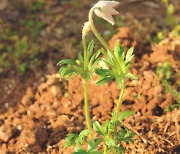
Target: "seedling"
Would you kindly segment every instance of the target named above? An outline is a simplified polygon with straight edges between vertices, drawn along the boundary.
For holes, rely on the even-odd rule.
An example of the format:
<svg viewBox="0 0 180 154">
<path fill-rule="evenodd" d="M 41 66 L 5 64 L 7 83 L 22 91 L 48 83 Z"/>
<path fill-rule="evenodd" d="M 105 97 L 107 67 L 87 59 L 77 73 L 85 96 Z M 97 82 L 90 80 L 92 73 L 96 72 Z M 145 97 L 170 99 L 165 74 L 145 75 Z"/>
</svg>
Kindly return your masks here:
<svg viewBox="0 0 180 154">
<path fill-rule="evenodd" d="M 119 13 L 113 8 L 118 5 L 118 2 L 112 1 L 99 1 L 90 9 L 89 14 L 89 21 L 85 23 L 82 32 L 82 39 L 84 51 L 83 54 L 78 52 L 78 60 L 66 59 L 60 61 L 57 65 L 62 65 L 59 71 L 60 77 L 64 77 L 68 79 L 74 75 L 80 75 L 82 79 L 84 87 L 84 110 L 87 128 L 78 135 L 73 133 L 68 135 L 67 136 L 64 147 L 73 146 L 75 149 L 75 154 L 99 154 L 103 153 L 100 150 L 105 154 L 110 152 L 114 154 L 117 153 L 124 153 L 125 149 L 122 145 L 122 142 L 127 142 L 125 143 L 133 142 L 132 138 L 135 134 L 126 127 L 122 125 L 124 119 L 130 116 L 133 112 L 128 110 L 123 112 L 119 114 L 122 103 L 123 97 L 125 91 L 126 83 L 126 78 L 136 79 L 138 78 L 129 72 L 130 63 L 134 56 L 133 53 L 133 48 L 132 46 L 125 55 L 124 47 L 120 45 L 117 40 L 113 51 L 112 52 L 109 46 L 98 32 L 93 22 L 93 12 L 99 17 L 104 19 L 114 25 L 114 20 L 112 16 Z M 99 81 L 97 81 L 97 85 L 101 85 L 110 81 L 115 80 L 120 90 L 119 98 L 117 103 L 116 108 L 112 114 L 112 119 L 101 125 L 98 121 L 94 122 L 92 127 L 89 114 L 88 89 L 88 82 L 93 79 L 93 71 L 100 77 Z M 86 38 L 90 30 L 92 31 L 96 37 L 100 42 L 104 48 L 99 50 L 93 54 L 94 45 L 94 41 L 91 41 L 87 47 Z M 107 66 L 107 68 L 98 67 L 98 62 L 103 61 Z M 94 139 L 93 130 L 100 136 L 96 139 Z M 104 149 L 99 149 L 99 144 L 103 144 Z M 83 148 L 86 143 L 89 148 Z"/>
<path fill-rule="evenodd" d="M 173 17 L 174 11 L 174 5 L 171 3 L 169 3 L 169 0 L 161 0 L 165 5 L 167 11 L 166 16 L 165 23 L 166 21 L 167 26 L 171 26 L 172 27 L 176 24 L 176 20 L 174 16 Z"/>
<path fill-rule="evenodd" d="M 163 63 L 158 65 L 157 70 L 156 68 L 156 73 L 165 89 L 166 94 L 169 91 L 175 100 L 177 102 L 171 105 L 166 107 L 165 109 L 166 111 L 170 111 L 176 108 L 179 108 L 180 106 L 180 95 L 178 91 L 174 88 L 172 86 L 171 80 L 173 75 L 174 75 L 172 71 L 171 64 L 169 62 L 165 62 Z"/>
</svg>

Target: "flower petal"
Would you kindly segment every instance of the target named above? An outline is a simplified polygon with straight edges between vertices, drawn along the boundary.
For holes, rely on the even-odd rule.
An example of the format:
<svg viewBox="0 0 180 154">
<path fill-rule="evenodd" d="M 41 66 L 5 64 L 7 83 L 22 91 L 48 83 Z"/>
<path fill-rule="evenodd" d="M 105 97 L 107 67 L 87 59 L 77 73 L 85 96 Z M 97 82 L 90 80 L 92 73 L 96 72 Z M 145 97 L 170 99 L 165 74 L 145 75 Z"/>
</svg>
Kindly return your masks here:
<svg viewBox="0 0 180 154">
<path fill-rule="evenodd" d="M 105 10 L 100 10 L 96 9 L 94 12 L 98 17 L 102 18 L 107 21 L 111 23 L 113 26 L 114 24 L 114 20 L 110 14 Z"/>
<path fill-rule="evenodd" d="M 96 7 L 101 7 L 99 8 L 108 7 L 114 7 L 118 5 L 119 3 L 120 2 L 112 1 L 102 1 L 102 0 L 98 2 L 93 6 Z"/>
<path fill-rule="evenodd" d="M 108 13 L 109 11 L 109 14 L 114 15 L 116 15 L 120 13 L 113 8 L 107 7 L 103 8 L 107 10 Z"/>
<path fill-rule="evenodd" d="M 112 24 L 114 24 L 114 20 L 112 16 L 112 15 L 116 15 L 119 14 L 113 7 L 117 6 L 119 3 L 120 2 L 112 1 L 102 1 L 102 0 L 98 2 L 94 5 L 95 10 L 94 11 L 95 14 L 101 18 L 102 18 L 107 21 L 111 23 Z"/>
<path fill-rule="evenodd" d="M 104 19 L 111 23 L 113 26 L 114 24 L 114 20 L 111 14 L 106 11 L 107 10 L 102 10 L 103 15 L 104 13 L 105 18 Z"/>
<path fill-rule="evenodd" d="M 120 2 L 112 1 L 104 1 L 105 5 L 105 6 L 114 7 L 120 4 L 118 3 Z"/>
</svg>

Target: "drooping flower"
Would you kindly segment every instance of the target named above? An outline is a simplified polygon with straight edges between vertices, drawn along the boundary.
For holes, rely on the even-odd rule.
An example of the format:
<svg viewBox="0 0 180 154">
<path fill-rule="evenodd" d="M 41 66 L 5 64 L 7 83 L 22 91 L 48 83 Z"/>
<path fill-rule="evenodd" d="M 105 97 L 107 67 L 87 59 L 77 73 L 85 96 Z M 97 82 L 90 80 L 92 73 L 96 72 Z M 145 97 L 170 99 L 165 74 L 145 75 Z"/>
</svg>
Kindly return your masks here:
<svg viewBox="0 0 180 154">
<path fill-rule="evenodd" d="M 116 7 L 119 3 L 120 2 L 112 1 L 102 1 L 102 0 L 98 2 L 94 5 L 93 9 L 94 7 L 94 12 L 98 17 L 102 18 L 107 21 L 111 23 L 113 26 L 114 24 L 114 20 L 112 16 L 115 15 L 120 14 L 113 8 Z"/>
</svg>

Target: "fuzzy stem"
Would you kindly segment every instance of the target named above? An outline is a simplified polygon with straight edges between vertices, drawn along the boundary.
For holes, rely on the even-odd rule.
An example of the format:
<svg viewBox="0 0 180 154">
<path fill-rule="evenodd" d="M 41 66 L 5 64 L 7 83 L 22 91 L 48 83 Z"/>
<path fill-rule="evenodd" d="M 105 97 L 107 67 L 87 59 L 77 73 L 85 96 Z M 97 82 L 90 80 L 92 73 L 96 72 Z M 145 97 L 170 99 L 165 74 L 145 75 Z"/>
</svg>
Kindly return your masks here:
<svg viewBox="0 0 180 154">
<path fill-rule="evenodd" d="M 86 123 L 88 130 L 92 131 L 91 132 L 89 136 L 91 141 L 92 139 L 93 141 L 92 129 L 90 121 L 89 111 L 88 96 L 88 90 L 87 79 L 85 79 L 83 80 L 84 90 L 84 109 L 85 115 Z"/>
<path fill-rule="evenodd" d="M 94 7 L 90 9 L 89 14 L 89 20 L 91 28 L 92 31 L 97 38 L 101 43 L 107 50 L 111 51 L 111 50 L 109 46 L 98 32 L 94 25 L 93 19 L 92 18 L 94 10 L 95 9 L 97 8 Z M 106 55 L 106 53 L 104 52 L 102 53 Z"/>
<path fill-rule="evenodd" d="M 119 113 L 122 103 L 123 97 L 125 90 L 125 85 L 124 80 L 122 86 L 120 93 L 118 101 L 116 108 L 116 112 L 115 121 L 119 120 L 118 119 Z"/>
<path fill-rule="evenodd" d="M 108 51 L 112 51 L 110 48 L 108 44 L 107 44 L 103 38 L 98 32 L 94 24 L 93 20 L 92 16 L 93 18 L 93 13 L 95 9 L 98 9 L 94 7 L 90 9 L 89 14 L 89 18 L 90 26 L 92 31 L 96 37 L 100 42 Z M 113 52 L 112 53 L 112 54 L 115 60 L 117 66 L 118 64 L 119 66 L 118 60 L 117 59 Z M 102 51 L 105 56 L 107 56 L 107 54 L 103 49 Z M 119 69 L 122 74 L 123 72 L 123 71 L 120 66 L 119 67 Z"/>
<path fill-rule="evenodd" d="M 103 154 L 107 154 L 107 145 L 105 143 L 104 147 L 104 151 Z"/>
<path fill-rule="evenodd" d="M 83 79 L 84 91 L 84 107 L 85 117 L 86 123 L 88 130 L 92 131 L 91 132 L 89 136 L 91 141 L 93 139 L 92 130 L 91 124 L 90 121 L 89 110 L 88 95 L 88 79 L 86 78 Z M 82 34 L 82 38 L 84 51 L 84 71 L 87 71 L 87 47 L 86 38 L 84 34 Z"/>
<path fill-rule="evenodd" d="M 84 70 L 86 70 L 87 66 L 87 47 L 86 38 L 84 34 L 82 34 L 82 38 L 84 51 L 84 56 L 83 54 L 84 58 Z"/>
</svg>

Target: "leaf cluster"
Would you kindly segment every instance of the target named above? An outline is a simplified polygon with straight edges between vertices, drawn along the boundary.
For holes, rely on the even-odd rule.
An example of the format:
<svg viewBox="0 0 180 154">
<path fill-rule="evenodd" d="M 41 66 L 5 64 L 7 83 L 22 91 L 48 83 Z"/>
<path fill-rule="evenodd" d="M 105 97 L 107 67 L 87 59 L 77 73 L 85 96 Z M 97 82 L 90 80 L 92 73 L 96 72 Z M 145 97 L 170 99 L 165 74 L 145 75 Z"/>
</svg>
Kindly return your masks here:
<svg viewBox="0 0 180 154">
<path fill-rule="evenodd" d="M 74 154 L 101 154 L 103 153 L 97 150 L 98 145 L 103 141 L 101 140 L 103 139 L 99 138 L 95 141 L 92 140 L 88 141 L 87 140 L 87 136 L 92 132 L 90 131 L 86 129 L 87 130 L 83 130 L 79 135 L 72 133 L 67 135 L 66 140 L 65 138 L 65 143 L 63 147 L 66 148 L 70 146 L 72 146 L 76 149 L 75 150 Z M 87 143 L 88 145 L 88 149 L 87 151 L 82 147 L 83 143 Z"/>
<path fill-rule="evenodd" d="M 131 138 L 136 134 L 132 132 L 127 127 L 123 126 L 122 125 L 123 120 L 131 115 L 132 115 L 133 112 L 129 110 L 128 110 L 121 113 L 118 118 L 118 121 L 115 121 L 115 117 L 116 113 L 114 112 L 113 111 L 112 120 L 107 121 L 104 125 L 101 126 L 99 122 L 97 121 L 94 122 L 93 125 L 94 130 L 100 135 L 102 135 L 104 139 L 104 141 L 107 147 L 107 151 L 112 152 L 113 148 L 117 153 L 124 153 L 125 151 L 125 150 L 121 143 L 124 142 L 129 143 L 129 142 L 133 143 L 133 139 Z M 118 126 L 116 131 L 115 127 Z"/>
<path fill-rule="evenodd" d="M 114 48 L 114 52 L 107 51 L 107 55 L 106 59 L 104 58 L 102 58 L 102 61 L 104 61 L 110 69 L 99 68 L 95 69 L 95 73 L 100 76 L 100 80 L 97 83 L 97 85 L 100 85 L 108 82 L 115 79 L 117 83 L 120 89 L 126 77 L 129 78 L 133 79 L 137 79 L 137 77 L 131 73 L 128 73 L 129 68 L 131 60 L 132 60 L 134 56 L 133 53 L 134 48 L 132 46 L 127 52 L 125 56 L 124 48 L 122 45 L 121 47 L 118 41 L 117 41 Z"/>
<path fill-rule="evenodd" d="M 59 61 L 58 65 L 64 65 L 60 68 L 59 73 L 61 77 L 63 76 L 68 79 L 69 78 L 76 74 L 76 75 L 80 75 L 83 79 L 92 79 L 92 71 L 94 70 L 97 63 L 99 59 L 100 58 L 98 58 L 101 52 L 101 50 L 99 50 L 95 53 L 93 54 L 94 45 L 94 41 L 92 40 L 88 45 L 87 51 L 87 55 L 86 58 L 83 58 L 83 56 L 79 51 L 78 56 L 78 61 L 70 59 L 64 59 L 60 61 Z"/>
<path fill-rule="evenodd" d="M 67 135 L 66 139 L 65 140 L 64 148 L 66 148 L 70 146 L 72 146 L 76 149 L 75 150 L 74 154 L 102 154 L 102 152 L 98 150 L 97 149 L 100 144 L 100 143 L 104 142 L 106 144 L 108 153 L 109 152 L 112 152 L 112 149 L 116 149 L 114 150 L 119 153 L 124 153 L 125 149 L 124 148 L 121 144 L 123 142 L 129 143 L 129 142 L 133 143 L 133 139 L 131 138 L 136 134 L 132 132 L 127 127 L 123 126 L 122 125 L 123 120 L 132 115 L 133 113 L 132 111 L 128 110 L 126 110 L 119 115 L 118 119 L 119 120 L 115 122 L 115 117 L 116 113 L 114 112 L 113 111 L 112 120 L 107 121 L 102 127 L 98 121 L 95 121 L 93 124 L 93 129 L 103 138 L 99 138 L 95 141 L 92 140 L 88 141 L 87 142 L 87 137 L 91 132 L 88 130 L 83 130 L 79 135 L 72 133 Z M 82 145 L 85 143 L 89 144 L 88 145 L 88 150 L 83 149 Z M 115 127 L 116 125 L 119 126 L 117 130 L 117 137 L 114 136 L 116 136 Z"/>
</svg>

